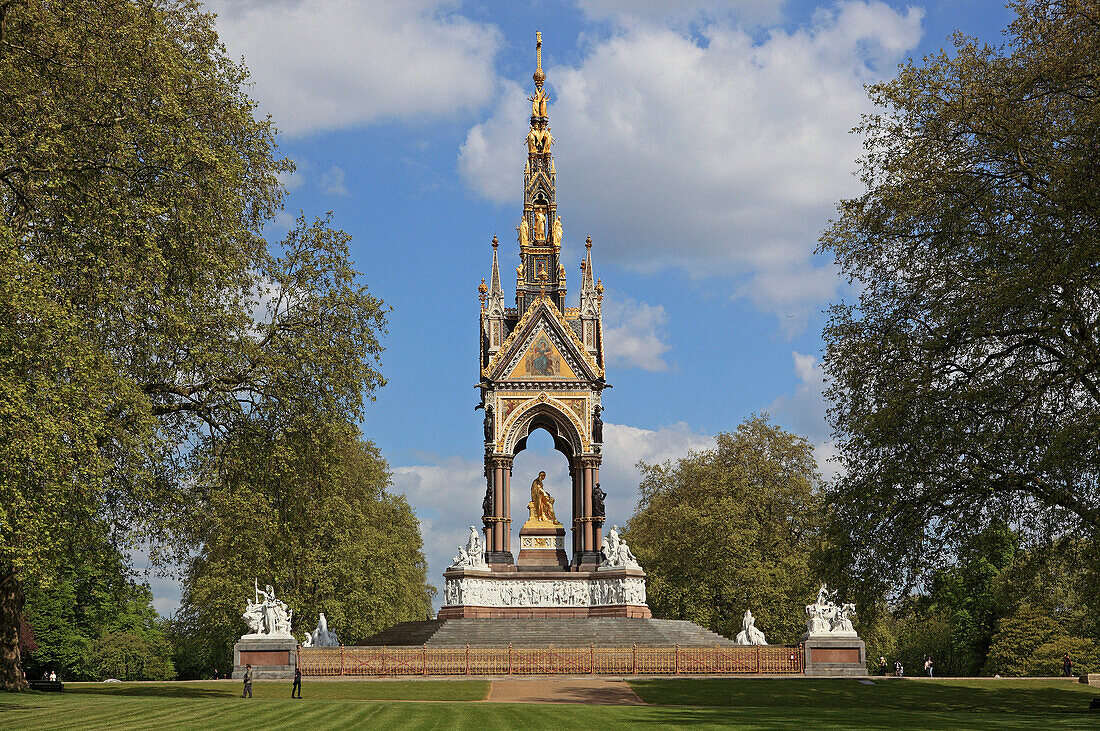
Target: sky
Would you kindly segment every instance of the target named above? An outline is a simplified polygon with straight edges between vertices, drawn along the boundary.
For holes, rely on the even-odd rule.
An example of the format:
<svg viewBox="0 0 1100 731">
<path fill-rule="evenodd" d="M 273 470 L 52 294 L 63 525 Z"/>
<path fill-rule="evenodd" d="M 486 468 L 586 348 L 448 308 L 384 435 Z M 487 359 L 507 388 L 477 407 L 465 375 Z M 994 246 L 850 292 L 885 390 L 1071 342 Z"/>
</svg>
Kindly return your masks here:
<svg viewBox="0 0 1100 731">
<path fill-rule="evenodd" d="M 362 433 L 379 445 L 393 472 L 392 492 L 406 495 L 420 521 L 431 583 L 442 589 L 444 570 L 471 524 L 478 525 L 484 488 L 478 383 L 479 282 L 489 276 L 492 237 L 499 234 L 502 271 L 519 263 L 514 230 L 520 218 L 535 32 L 541 31 L 564 241 L 571 306 L 576 302 L 584 237 L 592 236 L 594 272 L 606 286 L 603 308 L 609 390 L 603 394 L 605 437 L 602 477 L 609 523 L 625 524 L 634 510 L 640 462 L 661 463 L 713 445 L 714 436 L 761 412 L 813 443 L 824 476 L 835 474 L 820 364 L 825 307 L 853 294 L 829 258 L 813 253 L 838 201 L 861 192 L 856 172 L 862 141 L 850 131 L 871 108 L 864 85 L 891 78 L 900 62 L 949 48 L 955 30 L 996 46 L 1012 16 L 997 0 L 820 0 L 477 0 L 210 0 L 222 41 L 251 71 L 258 112 L 276 121 L 280 151 L 298 166 L 286 179 L 287 208 L 265 233 L 277 242 L 301 209 L 309 218 L 333 211 L 333 225 L 352 234 L 351 256 L 372 292 L 391 308 L 381 369 L 388 382 L 366 409 Z M 540 430 L 513 463 L 513 505 L 523 505 L 530 480 L 545 469 L 548 493 L 568 497 L 566 460 Z M 158 611 L 167 616 L 178 607 L 179 589 L 171 580 L 149 576 Z M 505 275 L 506 300 L 515 296 Z"/>
</svg>

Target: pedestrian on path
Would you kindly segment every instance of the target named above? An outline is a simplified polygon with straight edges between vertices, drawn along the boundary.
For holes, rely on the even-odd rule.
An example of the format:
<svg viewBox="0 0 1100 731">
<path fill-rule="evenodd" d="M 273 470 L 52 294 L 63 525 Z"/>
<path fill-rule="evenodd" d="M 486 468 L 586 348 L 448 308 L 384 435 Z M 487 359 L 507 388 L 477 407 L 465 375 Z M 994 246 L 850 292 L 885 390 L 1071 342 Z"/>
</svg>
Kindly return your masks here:
<svg viewBox="0 0 1100 731">
<path fill-rule="evenodd" d="M 896 677 L 904 677 L 904 668 L 899 658 L 894 664 L 895 672 Z"/>
<path fill-rule="evenodd" d="M 253 673 L 251 664 L 246 664 L 246 670 L 243 679 L 243 693 L 242 697 L 252 698 L 252 685 Z"/>
<path fill-rule="evenodd" d="M 301 673 L 300 668 L 296 667 L 295 670 L 291 698 L 296 698 L 301 699 Z M 295 691 L 297 692 L 297 696 L 295 696 Z"/>
<path fill-rule="evenodd" d="M 1072 672 L 1073 662 L 1071 658 L 1068 653 L 1065 653 L 1063 659 L 1063 673 L 1065 677 L 1072 677 Z"/>
<path fill-rule="evenodd" d="M 880 656 L 879 663 L 879 667 L 880 675 L 885 677 L 888 673 L 887 661 L 884 656 Z"/>
<path fill-rule="evenodd" d="M 933 677 L 933 667 L 934 663 L 931 657 L 927 656 L 924 664 L 924 668 L 929 678 Z"/>
</svg>

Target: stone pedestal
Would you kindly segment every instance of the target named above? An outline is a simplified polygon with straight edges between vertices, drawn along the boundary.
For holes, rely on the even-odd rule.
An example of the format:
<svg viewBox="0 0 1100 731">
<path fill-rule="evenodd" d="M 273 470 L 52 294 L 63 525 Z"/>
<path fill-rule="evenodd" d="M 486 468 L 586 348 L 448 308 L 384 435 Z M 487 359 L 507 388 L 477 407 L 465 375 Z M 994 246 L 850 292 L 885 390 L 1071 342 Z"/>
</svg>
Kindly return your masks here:
<svg viewBox="0 0 1100 731">
<path fill-rule="evenodd" d="M 520 550 L 516 562 L 517 571 L 564 571 L 569 569 L 569 561 L 564 549 L 565 530 L 563 525 L 556 522 L 528 520 L 519 531 Z"/>
<path fill-rule="evenodd" d="M 298 641 L 292 637 L 244 636 L 234 645 L 233 652 L 234 667 L 232 677 L 239 680 L 243 678 L 246 664 L 252 664 L 253 679 L 292 679 L 297 662 Z"/>
<path fill-rule="evenodd" d="M 856 636 L 808 635 L 803 636 L 805 671 L 806 676 L 845 677 L 864 677 L 868 675 L 866 666 L 865 643 Z"/>
</svg>

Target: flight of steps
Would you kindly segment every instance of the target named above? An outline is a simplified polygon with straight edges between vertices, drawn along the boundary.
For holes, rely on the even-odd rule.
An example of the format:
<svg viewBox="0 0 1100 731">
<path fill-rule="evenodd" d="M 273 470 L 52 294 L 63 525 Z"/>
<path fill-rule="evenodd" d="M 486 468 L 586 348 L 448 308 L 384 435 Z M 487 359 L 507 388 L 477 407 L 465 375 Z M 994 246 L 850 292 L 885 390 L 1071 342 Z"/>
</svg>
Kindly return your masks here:
<svg viewBox="0 0 1100 731">
<path fill-rule="evenodd" d="M 439 648 L 450 647 L 501 647 L 511 645 L 515 647 L 585 647 L 591 644 L 600 647 L 660 646 L 734 646 L 730 640 L 688 621 L 628 618 L 599 618 L 569 619 L 541 618 L 517 619 L 451 619 L 400 623 L 361 642 L 365 646 L 423 646 Z"/>
</svg>

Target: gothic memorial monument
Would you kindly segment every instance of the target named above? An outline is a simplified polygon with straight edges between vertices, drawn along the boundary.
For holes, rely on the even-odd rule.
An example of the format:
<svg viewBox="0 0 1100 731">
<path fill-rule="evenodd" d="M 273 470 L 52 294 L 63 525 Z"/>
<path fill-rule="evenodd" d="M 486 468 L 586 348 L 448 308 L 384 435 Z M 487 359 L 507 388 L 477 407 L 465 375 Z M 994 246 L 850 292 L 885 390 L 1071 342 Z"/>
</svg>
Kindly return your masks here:
<svg viewBox="0 0 1100 731">
<path fill-rule="evenodd" d="M 498 260 L 499 241 L 494 235 L 490 284 L 480 284 L 480 387 L 484 421 L 486 491 L 482 503 L 483 539 L 474 529 L 446 574 L 445 599 L 438 617 L 651 617 L 645 598 L 645 575 L 615 528 L 604 535 L 605 511 L 599 473 L 603 438 L 601 395 L 606 387 L 601 317 L 602 281 L 594 279 L 590 237 L 580 267 L 579 308 L 566 307 L 566 269 L 561 260 L 563 225 L 557 210 L 551 135 L 541 59 L 541 34 L 537 34 L 535 70 L 525 171 L 523 212 L 516 228 L 519 252 L 514 307 L 506 307 Z M 545 473 L 521 477 L 532 480 L 526 518 L 518 533 L 518 552 L 513 550 L 511 492 L 513 456 L 525 449 L 528 436 L 537 429 L 547 430 L 569 463 L 570 485 L 545 485 Z"/>
</svg>

